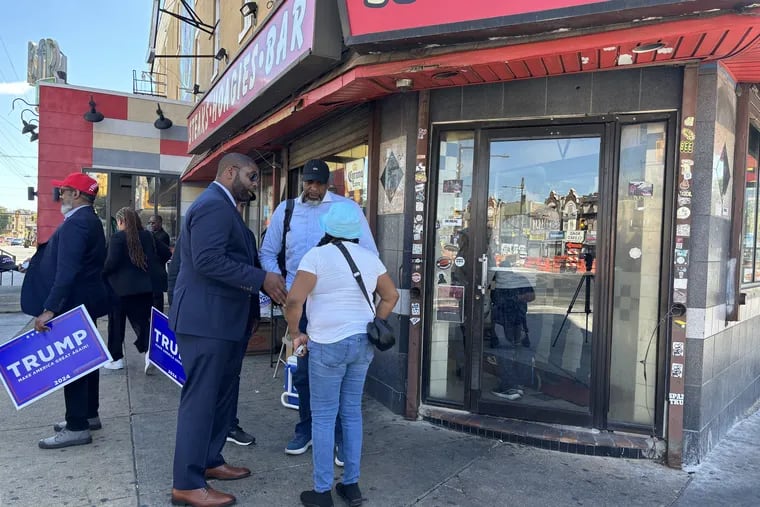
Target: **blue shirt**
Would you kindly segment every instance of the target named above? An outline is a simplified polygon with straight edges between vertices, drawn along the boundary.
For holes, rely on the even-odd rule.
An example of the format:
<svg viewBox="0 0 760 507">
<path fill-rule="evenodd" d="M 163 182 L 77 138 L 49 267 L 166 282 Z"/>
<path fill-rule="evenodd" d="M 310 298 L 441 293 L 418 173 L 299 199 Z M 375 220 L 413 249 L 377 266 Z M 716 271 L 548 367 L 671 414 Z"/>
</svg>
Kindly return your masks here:
<svg viewBox="0 0 760 507">
<path fill-rule="evenodd" d="M 302 202 L 302 195 L 295 199 L 289 230 L 286 240 L 286 250 L 285 254 L 287 275 L 286 280 L 286 287 L 290 289 L 302 257 L 323 238 L 325 233 L 320 223 L 320 217 L 328 212 L 332 203 L 340 201 L 345 201 L 353 203 L 362 215 L 362 234 L 358 243 L 378 255 L 378 251 L 368 224 L 361 209 L 354 201 L 328 191 L 322 201 L 317 206 Z M 270 220 L 259 254 L 259 259 L 264 270 L 280 274 L 277 257 L 282 245 L 282 239 L 286 201 L 282 201 L 276 208 Z"/>
</svg>

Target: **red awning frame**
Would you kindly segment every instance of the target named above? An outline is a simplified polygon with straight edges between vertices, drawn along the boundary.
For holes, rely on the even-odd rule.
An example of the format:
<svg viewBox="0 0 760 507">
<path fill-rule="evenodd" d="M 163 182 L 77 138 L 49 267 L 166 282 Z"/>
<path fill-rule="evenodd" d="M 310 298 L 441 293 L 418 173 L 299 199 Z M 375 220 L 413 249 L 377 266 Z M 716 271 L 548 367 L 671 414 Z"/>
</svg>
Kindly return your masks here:
<svg viewBox="0 0 760 507">
<path fill-rule="evenodd" d="M 223 143 L 183 174 L 182 181 L 211 181 L 216 171 L 216 165 L 223 154 L 232 151 L 270 151 L 279 147 L 276 143 L 291 132 L 339 108 L 378 99 L 397 92 L 396 83 L 397 79 L 412 79 L 412 91 L 586 72 L 657 65 L 683 64 L 695 61 L 720 61 L 736 82 L 760 82 L 760 24 L 757 17 L 760 7 L 742 14 L 724 14 L 692 18 L 556 39 L 486 48 L 470 45 L 468 49 L 394 61 L 377 61 L 389 55 L 355 57 L 338 70 L 340 74 L 298 95 L 264 119 Z M 632 50 L 640 45 L 661 42 L 666 46 L 656 52 L 636 54 Z"/>
</svg>

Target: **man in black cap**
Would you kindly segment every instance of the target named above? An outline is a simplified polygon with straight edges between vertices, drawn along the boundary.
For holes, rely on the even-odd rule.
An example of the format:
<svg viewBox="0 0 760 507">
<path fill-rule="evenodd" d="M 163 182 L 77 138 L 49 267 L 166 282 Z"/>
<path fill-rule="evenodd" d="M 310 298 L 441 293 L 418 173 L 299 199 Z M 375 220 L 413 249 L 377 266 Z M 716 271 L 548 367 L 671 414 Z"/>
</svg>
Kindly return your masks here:
<svg viewBox="0 0 760 507">
<path fill-rule="evenodd" d="M 321 160 L 310 160 L 303 166 L 303 193 L 291 202 L 291 217 L 286 227 L 285 220 L 288 201 L 282 201 L 272 215 L 259 255 L 262 266 L 266 271 L 284 275 L 286 287 L 289 289 L 295 277 L 299 263 L 308 250 L 317 245 L 324 235 L 320 222 L 320 217 L 328 212 L 332 204 L 339 202 L 348 202 L 357 207 L 361 216 L 365 214 L 354 201 L 328 191 L 330 171 L 326 163 Z M 308 375 L 308 355 L 298 358 L 298 365 L 293 377 L 293 385 L 298 391 L 300 420 L 296 425 L 294 437 L 286 446 L 285 452 L 290 455 L 297 455 L 305 453 L 311 445 L 311 422 L 310 395 Z M 377 253 L 377 249 L 368 224 L 364 218 L 359 244 Z M 336 442 L 337 447 L 336 464 L 343 466 L 340 424 L 336 424 Z M 301 331 L 306 332 L 305 310 L 299 327 Z M 279 265 L 278 258 L 280 250 L 284 250 L 284 266 Z"/>
</svg>

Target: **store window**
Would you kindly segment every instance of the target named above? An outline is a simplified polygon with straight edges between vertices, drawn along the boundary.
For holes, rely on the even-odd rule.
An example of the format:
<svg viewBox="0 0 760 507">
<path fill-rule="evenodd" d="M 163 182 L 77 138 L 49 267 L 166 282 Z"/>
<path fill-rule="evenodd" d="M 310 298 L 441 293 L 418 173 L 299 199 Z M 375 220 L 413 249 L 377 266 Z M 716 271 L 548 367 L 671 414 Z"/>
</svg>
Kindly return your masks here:
<svg viewBox="0 0 760 507">
<path fill-rule="evenodd" d="M 743 221 L 741 279 L 743 284 L 748 284 L 760 282 L 760 245 L 758 245 L 758 197 L 757 185 L 758 161 L 760 157 L 760 130 L 752 124 L 749 129 L 747 158 L 745 176 L 745 201 Z"/>
<path fill-rule="evenodd" d="M 328 182 L 328 189 L 336 194 L 344 196 L 353 200 L 366 212 L 368 171 L 368 144 L 365 143 L 324 158 L 330 170 L 330 178 Z"/>
</svg>

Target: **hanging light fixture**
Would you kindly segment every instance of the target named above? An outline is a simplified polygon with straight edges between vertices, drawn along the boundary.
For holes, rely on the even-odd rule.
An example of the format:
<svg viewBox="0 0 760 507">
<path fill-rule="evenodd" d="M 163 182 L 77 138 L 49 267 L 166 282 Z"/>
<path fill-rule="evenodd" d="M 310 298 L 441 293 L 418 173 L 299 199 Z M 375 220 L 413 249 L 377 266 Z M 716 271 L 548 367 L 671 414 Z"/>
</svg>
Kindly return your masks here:
<svg viewBox="0 0 760 507">
<path fill-rule="evenodd" d="M 154 127 L 160 130 L 165 130 L 171 128 L 173 124 L 171 120 L 165 117 L 163 111 L 158 103 L 156 112 L 159 118 L 154 122 Z"/>
<path fill-rule="evenodd" d="M 104 119 L 104 115 L 96 110 L 96 104 L 91 94 L 89 104 L 90 110 L 83 115 L 84 119 L 89 122 L 94 123 L 100 122 Z"/>
</svg>

